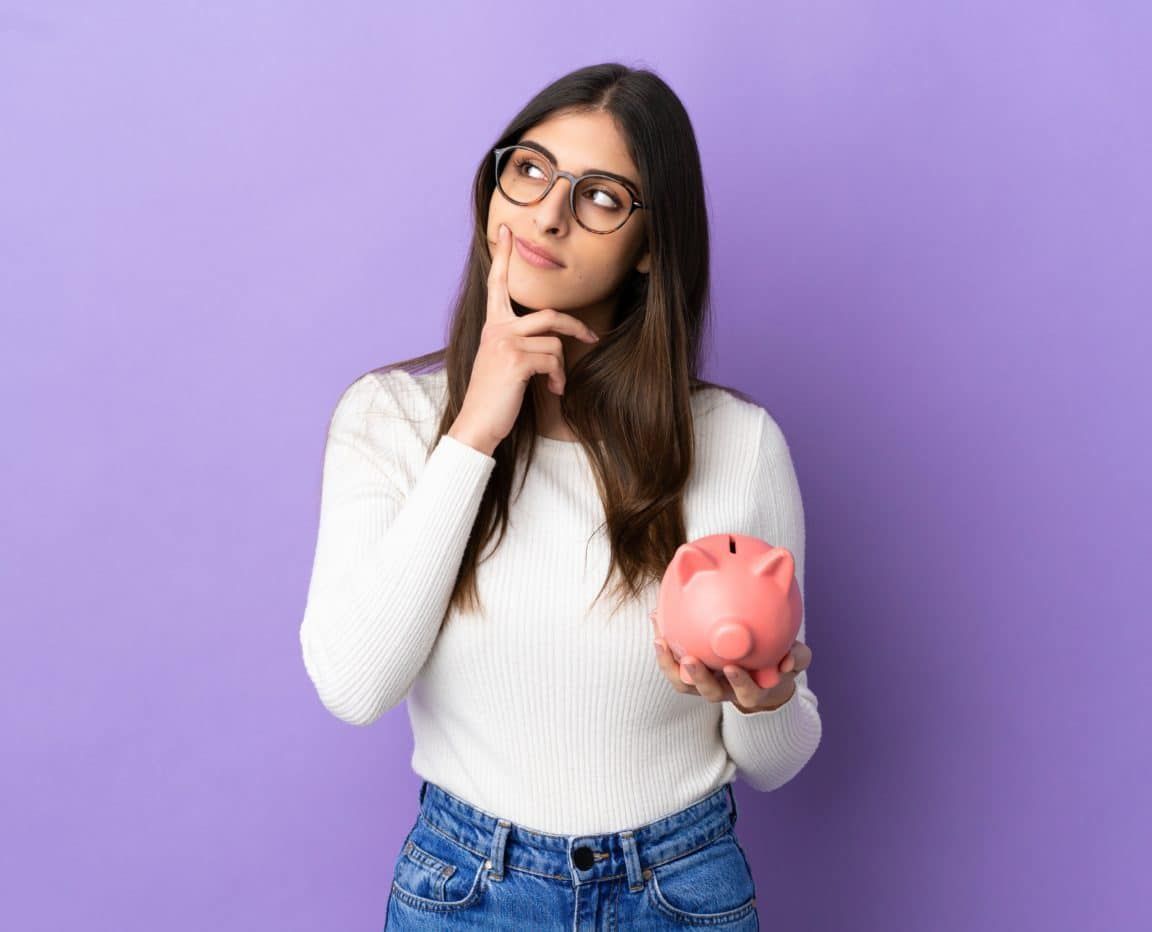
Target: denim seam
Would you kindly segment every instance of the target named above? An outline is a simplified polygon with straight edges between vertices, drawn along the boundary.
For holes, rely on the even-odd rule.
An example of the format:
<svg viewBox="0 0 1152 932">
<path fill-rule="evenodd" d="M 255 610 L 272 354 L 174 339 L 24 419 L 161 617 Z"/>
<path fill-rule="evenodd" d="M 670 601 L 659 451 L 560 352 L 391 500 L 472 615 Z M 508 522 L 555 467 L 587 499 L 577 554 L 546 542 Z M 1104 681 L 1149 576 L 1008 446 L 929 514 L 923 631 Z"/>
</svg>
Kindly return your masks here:
<svg viewBox="0 0 1152 932">
<path fill-rule="evenodd" d="M 677 853 L 661 861 L 644 864 L 644 868 L 655 868 L 687 856 L 717 841 L 732 830 L 730 825 L 692 849 Z M 487 860 L 489 855 L 477 851 L 434 823 L 421 812 L 418 817 L 423 820 L 428 827 L 451 843 L 458 845 L 483 860 Z M 535 876 L 563 880 L 571 880 L 568 875 L 556 875 L 538 872 L 508 864 L 506 870 L 515 870 Z M 598 880 L 613 880 L 627 877 L 627 871 L 602 877 Z"/>
<path fill-rule="evenodd" d="M 472 853 L 483 860 L 489 859 L 487 853 L 477 851 L 467 844 L 457 838 L 453 835 L 437 825 L 421 813 L 419 816 L 431 830 L 435 832 L 450 842 L 459 846 Z"/>
<path fill-rule="evenodd" d="M 748 901 L 726 912 L 701 914 L 681 909 L 666 900 L 659 887 L 658 878 L 653 878 L 653 884 L 647 887 L 649 898 L 661 912 L 672 915 L 682 921 L 687 920 L 694 923 L 709 924 L 725 924 L 753 913 L 756 908 L 756 899 L 755 890 Z"/>
</svg>

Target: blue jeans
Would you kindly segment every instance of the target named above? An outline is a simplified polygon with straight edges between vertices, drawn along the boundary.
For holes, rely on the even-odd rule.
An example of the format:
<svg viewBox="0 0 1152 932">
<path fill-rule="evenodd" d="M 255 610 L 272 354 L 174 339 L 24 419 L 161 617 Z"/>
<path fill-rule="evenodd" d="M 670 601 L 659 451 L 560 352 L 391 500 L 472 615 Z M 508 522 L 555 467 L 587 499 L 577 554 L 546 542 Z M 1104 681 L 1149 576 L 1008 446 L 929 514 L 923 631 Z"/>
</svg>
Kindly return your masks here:
<svg viewBox="0 0 1152 932">
<path fill-rule="evenodd" d="M 742 932 L 759 929 L 753 878 L 744 851 L 735 837 L 736 805 L 730 783 L 689 807 L 638 828 L 609 834 L 569 836 L 536 832 L 480 811 L 436 784 L 422 782 L 419 813 L 395 860 L 385 928 L 391 932 L 453 928 L 508 929 L 520 932 L 615 930 L 664 930 L 707 927 Z"/>
</svg>

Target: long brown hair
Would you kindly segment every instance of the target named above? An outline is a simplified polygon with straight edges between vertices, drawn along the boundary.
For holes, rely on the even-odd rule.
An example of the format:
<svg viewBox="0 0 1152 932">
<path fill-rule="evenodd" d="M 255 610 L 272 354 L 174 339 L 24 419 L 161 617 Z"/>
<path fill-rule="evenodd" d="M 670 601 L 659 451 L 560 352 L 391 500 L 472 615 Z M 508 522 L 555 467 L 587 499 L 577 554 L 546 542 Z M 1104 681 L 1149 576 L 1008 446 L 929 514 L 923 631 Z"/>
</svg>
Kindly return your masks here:
<svg viewBox="0 0 1152 932">
<path fill-rule="evenodd" d="M 607 62 L 577 70 L 554 81 L 529 101 L 488 149 L 474 173 L 474 233 L 445 348 L 385 366 L 374 371 L 446 369 L 447 398 L 429 453 L 454 423 L 462 407 L 487 313 L 487 280 L 491 263 L 486 236 L 488 209 L 495 185 L 491 148 L 516 143 L 528 129 L 557 113 L 608 112 L 623 136 L 646 198 L 651 271 L 644 275 L 633 269 L 619 290 L 611 328 L 603 333 L 595 350 L 570 365 L 560 405 L 563 416 L 589 456 L 604 505 L 611 552 L 609 570 L 596 599 L 618 570 L 616 607 L 661 578 L 677 547 L 686 541 L 681 497 L 695 461 L 691 394 L 712 387 L 751 401 L 743 392 L 698 378 L 698 369 L 709 310 L 709 230 L 700 158 L 691 122 L 679 98 L 662 79 L 650 71 Z M 481 604 L 476 579 L 478 556 L 498 531 L 497 547 L 507 528 L 514 465 L 524 454 L 530 467 L 537 433 L 534 394 L 528 391 L 513 429 L 492 453 L 496 461 L 465 550 L 449 605 L 475 609 Z"/>
</svg>

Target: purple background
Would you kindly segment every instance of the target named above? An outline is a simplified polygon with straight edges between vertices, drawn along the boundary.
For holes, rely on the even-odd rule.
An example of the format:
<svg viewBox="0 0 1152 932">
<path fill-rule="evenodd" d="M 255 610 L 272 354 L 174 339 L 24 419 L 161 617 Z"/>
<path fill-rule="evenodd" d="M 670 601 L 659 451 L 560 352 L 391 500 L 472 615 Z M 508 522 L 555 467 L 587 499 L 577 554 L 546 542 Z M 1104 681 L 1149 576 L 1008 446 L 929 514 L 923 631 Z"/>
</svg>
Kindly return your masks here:
<svg viewBox="0 0 1152 932">
<path fill-rule="evenodd" d="M 13 930 L 365 930 L 382 928 L 393 859 L 418 807 L 406 710 L 398 706 L 368 730 L 345 726 L 322 709 L 302 666 L 297 638 L 315 540 L 321 459 L 328 416 L 342 388 L 367 369 L 440 346 L 467 239 L 470 176 L 506 120 L 543 84 L 576 67 L 612 59 L 657 70 L 684 99 L 699 137 L 713 218 L 715 334 L 706 375 L 749 391 L 776 414 L 790 441 L 808 512 L 808 639 L 824 723 L 823 745 L 797 780 L 768 795 L 737 782 L 741 835 L 754 865 L 763 924 L 805 930 L 1137 930 L 1152 926 L 1148 883 L 1152 810 L 1148 674 L 1150 244 L 1152 209 L 1148 5 L 1096 2 L 836 2 L 517 5 L 434 4 L 423 13 L 380 3 L 24 2 L 0 4 L 0 393 L 4 407 L 3 631 L 0 925 Z"/>
</svg>

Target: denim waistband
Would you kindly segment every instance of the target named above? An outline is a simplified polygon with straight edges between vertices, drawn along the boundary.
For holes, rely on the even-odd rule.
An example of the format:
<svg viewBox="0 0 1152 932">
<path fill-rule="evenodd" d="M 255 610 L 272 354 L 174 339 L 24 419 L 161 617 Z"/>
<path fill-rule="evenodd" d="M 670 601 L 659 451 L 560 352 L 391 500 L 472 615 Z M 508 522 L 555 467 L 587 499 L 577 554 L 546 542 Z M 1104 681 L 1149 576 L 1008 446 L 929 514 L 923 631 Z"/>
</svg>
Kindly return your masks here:
<svg viewBox="0 0 1152 932">
<path fill-rule="evenodd" d="M 575 885 L 627 877 L 630 889 L 640 890 L 651 868 L 707 845 L 733 828 L 737 818 L 735 797 L 729 782 L 693 805 L 643 826 L 614 833 L 578 835 L 559 835 L 532 830 L 482 811 L 426 779 L 420 787 L 420 817 L 430 827 L 486 860 L 491 880 L 500 881 L 508 867 L 560 879 L 569 879 Z"/>
</svg>

